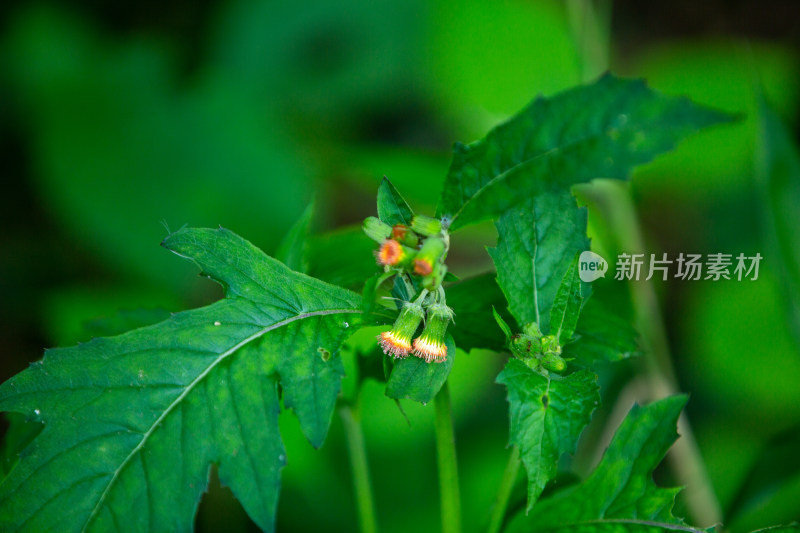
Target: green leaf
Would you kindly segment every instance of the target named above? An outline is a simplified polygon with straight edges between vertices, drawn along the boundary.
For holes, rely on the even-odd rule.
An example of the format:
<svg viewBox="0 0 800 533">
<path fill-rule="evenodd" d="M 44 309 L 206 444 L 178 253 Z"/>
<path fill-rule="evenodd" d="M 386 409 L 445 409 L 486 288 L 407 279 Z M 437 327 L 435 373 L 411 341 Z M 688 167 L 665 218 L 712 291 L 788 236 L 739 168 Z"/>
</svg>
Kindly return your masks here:
<svg viewBox="0 0 800 533">
<path fill-rule="evenodd" d="M 649 531 L 645 529 L 615 529 L 621 524 L 639 527 L 649 526 L 672 530 L 687 530 L 683 522 L 670 514 L 678 489 L 665 489 L 657 487 L 652 479 L 652 473 L 677 437 L 676 426 L 679 414 L 686 402 L 686 396 L 674 396 L 642 407 L 634 406 L 617 431 L 601 461 L 592 474 L 580 485 L 568 488 L 540 501 L 527 516 L 522 512 L 511 519 L 506 531 L 532 533 L 542 531 L 594 531 L 593 527 L 605 524 L 613 531 Z"/>
<path fill-rule="evenodd" d="M 570 264 L 562 280 L 553 302 L 550 313 L 550 327 L 562 346 L 570 340 L 576 328 L 585 297 L 582 293 L 582 283 L 578 275 L 578 255 Z M 587 283 L 586 288 L 590 287 Z"/>
<path fill-rule="evenodd" d="M 774 526 L 773 526 L 756 530 L 751 533 L 790 533 L 800 531 L 800 524 L 795 522 L 791 524 Z"/>
<path fill-rule="evenodd" d="M 567 189 L 539 195 L 521 203 L 502 214 L 496 223 L 498 234 L 497 247 L 488 249 L 497 270 L 497 282 L 508 300 L 508 308 L 520 326 L 536 322 L 543 333 L 553 333 L 549 325 L 551 308 L 570 263 L 576 254 L 589 249 L 589 241 L 586 235 L 587 216 L 585 208 L 578 208 L 575 199 Z"/>
<path fill-rule="evenodd" d="M 590 419 L 592 413 L 600 401 L 596 375 L 588 371 L 580 371 L 561 378 L 542 376 L 517 359 L 510 359 L 496 381 L 507 386 L 510 412 L 510 443 L 519 446 L 521 457 L 528 474 L 528 509 L 532 508 L 548 481 L 557 475 L 558 459 L 565 453 L 574 453 L 578 438 Z"/>
<path fill-rule="evenodd" d="M 397 190 L 388 179 L 384 177 L 378 189 L 377 202 L 378 217 L 384 222 L 393 226 L 399 224 L 410 226 L 413 217 L 413 213 L 410 207 Z"/>
<path fill-rule="evenodd" d="M 574 359 L 574 364 L 588 368 L 603 362 L 616 362 L 638 354 L 639 350 L 637 333 L 627 321 L 609 311 L 596 297 L 588 300 L 584 306 L 579 318 L 574 339 L 563 347 L 563 358 Z"/>
<path fill-rule="evenodd" d="M 77 346 L 46 351 L 44 359 L 0 386 L 0 408 L 33 416 L 46 425 L 0 487 L 0 529 L 7 531 L 145 531 L 155 529 L 190 530 L 211 462 L 218 464 L 220 480 L 234 492 L 252 519 L 263 529 L 273 531 L 281 469 L 286 460 L 278 429 L 279 382 L 287 405 L 293 406 L 305 433 L 316 446 L 325 436 L 341 375 L 338 347 L 349 331 L 344 322 L 356 319 L 360 303 L 358 295 L 292 271 L 228 230 L 185 229 L 169 235 L 162 245 L 175 253 L 194 261 L 205 275 L 224 284 L 226 298 L 206 307 L 175 314 L 166 321 L 114 337 L 97 339 Z M 328 351 L 327 363 L 323 364 L 320 349 Z"/>
<path fill-rule="evenodd" d="M 496 283 L 494 274 L 486 274 L 463 280 L 446 288 L 447 303 L 454 311 L 455 315 L 454 322 L 448 330 L 452 335 L 457 346 L 466 351 L 476 348 L 483 348 L 498 351 L 504 351 L 506 346 L 506 339 L 501 330 L 493 326 L 494 318 L 491 310 L 494 306 L 506 320 L 510 320 L 505 310 L 506 303 L 503 295 Z"/>
<path fill-rule="evenodd" d="M 715 528 L 702 529 L 686 526 L 647 520 L 625 519 L 603 519 L 576 523 L 572 523 L 550 527 L 545 527 L 524 531 L 576 533 L 668 533 L 673 532 L 704 533 L 714 533 Z"/>
<path fill-rule="evenodd" d="M 500 329 L 492 327 L 493 317 L 489 310 L 494 307 L 508 324 L 510 318 L 502 307 L 506 302 L 493 274 L 484 274 L 453 284 L 447 288 L 447 302 L 455 311 L 455 322 L 449 329 L 457 345 L 463 349 L 482 348 L 498 351 L 505 351 L 506 339 Z M 629 322 L 613 313 L 594 296 L 587 300 L 582 309 L 572 341 L 564 345 L 564 357 L 572 359 L 580 366 L 590 368 L 599 362 L 613 362 L 628 358 L 638 353 L 637 334 Z"/>
<path fill-rule="evenodd" d="M 483 220 L 499 216 L 515 205 L 548 190 L 561 189 L 600 177 L 626 179 L 634 166 L 650 161 L 657 155 L 670 149 L 680 140 L 703 127 L 730 120 L 730 115 L 694 104 L 685 98 L 667 97 L 648 88 L 642 80 L 627 80 L 605 75 L 593 84 L 577 87 L 548 99 L 538 98 L 513 118 L 490 132 L 484 139 L 468 145 L 457 144 L 437 212 L 453 219 L 452 230 Z"/>
<path fill-rule="evenodd" d="M 275 258 L 283 263 L 293 270 L 303 273 L 307 273 L 309 268 L 307 252 L 311 221 L 313 217 L 316 203 L 312 201 L 306 208 L 301 216 L 297 221 L 289 230 L 281 242 L 276 251 Z"/>
<path fill-rule="evenodd" d="M 2 439 L 2 444 L 0 447 L 0 478 L 8 474 L 19 459 L 19 455 L 41 431 L 43 428 L 43 424 L 27 420 L 25 416 L 18 413 L 4 413 L 8 425 Z"/>
<path fill-rule="evenodd" d="M 378 269 L 374 253 L 376 249 L 376 243 L 365 235 L 361 226 L 351 226 L 311 237 L 308 248 L 309 266 L 309 275 L 327 282 L 356 290 L 362 289 L 365 279 L 376 273 Z"/>
<path fill-rule="evenodd" d="M 789 312 L 796 338 L 800 341 L 800 249 L 797 245 L 797 228 L 800 223 L 800 155 L 792 136 L 772 109 L 762 100 L 759 107 L 759 130 L 757 154 L 757 173 L 761 195 L 761 211 L 767 233 L 765 237 L 770 250 L 779 261 L 775 261 L 774 265 L 780 276 L 784 288 L 785 302 Z"/>
<path fill-rule="evenodd" d="M 452 336 L 448 334 L 446 339 L 447 357 L 443 363 L 427 363 L 422 359 L 413 355 L 396 361 L 386 386 L 386 396 L 395 399 L 410 399 L 426 404 L 434 398 L 445 382 L 453 366 L 456 349 Z"/>
<path fill-rule="evenodd" d="M 509 339 L 513 336 L 513 332 L 512 332 L 510 327 L 505 321 L 502 317 L 497 311 L 493 305 L 492 308 L 492 313 L 495 320 L 498 326 L 503 332 L 507 339 Z"/>
<path fill-rule="evenodd" d="M 92 319 L 84 323 L 82 329 L 85 334 L 85 338 L 117 335 L 133 329 L 150 325 L 160 322 L 169 318 L 170 312 L 164 309 L 156 308 L 138 308 L 140 309 L 121 310 L 111 316 Z"/>
</svg>

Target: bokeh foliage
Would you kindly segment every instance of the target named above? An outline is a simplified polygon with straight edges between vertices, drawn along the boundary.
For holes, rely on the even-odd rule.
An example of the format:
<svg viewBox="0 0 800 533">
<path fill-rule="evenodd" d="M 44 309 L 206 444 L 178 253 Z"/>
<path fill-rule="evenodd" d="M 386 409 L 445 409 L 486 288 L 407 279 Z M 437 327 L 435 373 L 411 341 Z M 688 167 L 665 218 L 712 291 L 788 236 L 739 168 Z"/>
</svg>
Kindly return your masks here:
<svg viewBox="0 0 800 533">
<path fill-rule="evenodd" d="M 300 7 L 250 0 L 204 4 L 186 13 L 203 15 L 180 24 L 182 3 L 174 12 L 144 3 L 130 24 L 93 2 L 4 6 L 0 44 L 0 148 L 7 159 L 1 204 L 5 229 L 0 238 L 0 344 L 3 379 L 40 357 L 42 347 L 83 341 L 113 326 L 117 310 L 151 308 L 172 311 L 216 299 L 206 284 L 192 283 L 193 269 L 157 248 L 168 227 L 224 225 L 273 253 L 316 191 L 319 216 L 311 223 L 317 234 L 374 213 L 374 192 L 383 174 L 388 175 L 417 211 L 432 213 L 447 169 L 452 138 L 470 142 L 539 93 L 550 95 L 582 81 L 581 55 L 573 34 L 574 12 L 555 0 L 530 2 L 369 2 L 317 0 Z M 692 394 L 687 407 L 715 488 L 734 531 L 800 518 L 794 502 L 800 500 L 800 466 L 766 461 L 776 450 L 793 449 L 800 423 L 800 344 L 790 325 L 793 301 L 786 302 L 785 270 L 764 215 L 775 212 L 762 192 L 767 170 L 759 154 L 771 137 L 762 128 L 762 97 L 788 127 L 783 143 L 795 147 L 800 73 L 797 50 L 788 39 L 740 33 L 682 32 L 679 26 L 642 41 L 630 36 L 636 11 L 622 1 L 612 11 L 610 66 L 617 73 L 646 77 L 654 88 L 745 116 L 738 125 L 703 132 L 636 173 L 631 188 L 649 252 L 761 252 L 765 257 L 758 282 L 657 282 L 681 389 Z M 434 531 L 438 524 L 431 409 L 404 401 L 405 415 L 383 397 L 383 388 L 370 381 L 362 393 L 364 422 L 380 520 L 386 531 Z M 451 375 L 466 524 L 484 524 L 506 457 L 505 391 L 493 382 L 503 360 L 492 352 L 459 353 Z M 307 443 L 295 418 L 280 419 L 288 458 L 279 510 L 280 530 L 352 530 L 355 520 L 341 427 L 335 422 L 327 444 L 317 452 Z M 495 241 L 489 224 L 473 227 L 454 240 L 451 268 L 459 277 L 491 268 L 481 246 Z M 226 489 L 217 488 L 204 499 L 197 523 L 202 532 L 249 523 Z M 595 247 L 612 256 L 618 247 L 590 206 L 589 221 Z M 343 355 L 347 373 L 354 374 L 360 346 L 373 340 L 365 333 Z M 319 261 L 336 260 L 336 240 L 320 238 Z M 788 220 L 797 220 L 800 198 L 782 204 Z M 334 282 L 348 284 L 360 278 L 343 265 Z M 587 464 L 595 451 L 579 447 L 576 463 Z M 602 379 L 615 384 L 620 378 L 610 371 Z M 766 468 L 782 476 L 754 476 Z M 739 490 L 746 479 L 754 490 Z"/>
</svg>

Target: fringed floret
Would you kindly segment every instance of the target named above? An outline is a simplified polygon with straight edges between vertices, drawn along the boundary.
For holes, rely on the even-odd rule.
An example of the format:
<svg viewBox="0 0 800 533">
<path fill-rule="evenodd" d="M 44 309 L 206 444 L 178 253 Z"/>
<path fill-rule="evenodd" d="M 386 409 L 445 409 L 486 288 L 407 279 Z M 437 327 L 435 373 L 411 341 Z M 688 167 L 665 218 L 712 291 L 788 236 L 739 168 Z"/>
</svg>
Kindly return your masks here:
<svg viewBox="0 0 800 533">
<path fill-rule="evenodd" d="M 449 323 L 453 315 L 452 311 L 444 304 L 438 303 L 430 306 L 428 309 L 426 325 L 422 333 L 413 343 L 414 350 L 412 354 L 423 359 L 427 362 L 445 362 L 447 355 L 447 348 L 445 342 L 445 334 Z"/>
<path fill-rule="evenodd" d="M 407 357 L 412 349 L 412 344 L 411 340 L 416 332 L 425 314 L 421 306 L 416 303 L 405 303 L 394 325 L 390 331 L 384 332 L 377 336 L 384 353 L 389 354 L 396 358 L 402 358 Z"/>
</svg>

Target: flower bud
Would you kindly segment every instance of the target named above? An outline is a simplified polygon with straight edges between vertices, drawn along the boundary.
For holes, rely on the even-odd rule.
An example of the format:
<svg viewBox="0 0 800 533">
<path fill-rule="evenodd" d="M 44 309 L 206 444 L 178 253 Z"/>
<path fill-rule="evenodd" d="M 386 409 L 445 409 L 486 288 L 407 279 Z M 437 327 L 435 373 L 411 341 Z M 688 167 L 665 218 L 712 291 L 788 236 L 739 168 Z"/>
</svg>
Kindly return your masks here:
<svg viewBox="0 0 800 533">
<path fill-rule="evenodd" d="M 409 265 L 417 254 L 415 250 L 406 247 L 394 240 L 390 239 L 384 241 L 377 253 L 377 259 L 380 264 L 386 266 L 402 266 Z"/>
<path fill-rule="evenodd" d="M 397 224 L 392 227 L 391 234 L 392 239 L 396 240 L 405 246 L 416 247 L 419 242 L 419 238 L 416 233 L 410 230 L 409 227 L 402 224 Z"/>
<path fill-rule="evenodd" d="M 415 215 L 412 220 L 411 229 L 421 235 L 428 237 L 438 235 L 442 232 L 442 224 L 440 220 L 423 215 Z"/>
<path fill-rule="evenodd" d="M 390 354 L 396 358 L 400 358 L 407 357 L 412 348 L 411 340 L 424 316 L 424 311 L 419 304 L 411 303 L 405 303 L 391 330 L 380 334 L 377 338 L 385 354 Z"/>
<path fill-rule="evenodd" d="M 563 372 L 566 368 L 567 365 L 565 360 L 558 355 L 550 353 L 552 354 L 545 354 L 542 360 L 542 366 L 546 369 L 558 373 Z"/>
<path fill-rule="evenodd" d="M 392 227 L 375 217 L 367 217 L 363 223 L 362 228 L 366 235 L 373 240 L 379 243 L 382 243 L 392 235 Z"/>
<path fill-rule="evenodd" d="M 548 335 L 541 338 L 542 353 L 547 354 L 559 355 L 562 353 L 562 349 L 560 345 L 556 336 L 552 335 Z"/>
<path fill-rule="evenodd" d="M 414 350 L 413 354 L 429 363 L 434 362 L 440 363 L 445 361 L 447 356 L 447 348 L 445 342 L 445 334 L 449 323 L 453 315 L 452 311 L 445 304 L 434 304 L 427 308 L 427 318 L 425 327 L 421 335 L 413 341 Z"/>
<path fill-rule="evenodd" d="M 541 342 L 539 338 L 524 334 L 518 334 L 511 337 L 510 342 L 510 346 L 513 354 L 520 358 L 525 359 L 535 356 L 541 352 Z"/>
<path fill-rule="evenodd" d="M 433 267 L 433 271 L 430 275 L 423 278 L 422 283 L 423 288 L 432 291 L 439 287 L 441 284 L 447 271 L 447 267 L 440 262 L 436 262 Z"/>
<path fill-rule="evenodd" d="M 424 241 L 422 246 L 413 262 L 414 266 L 414 273 L 423 276 L 427 276 L 432 274 L 436 263 L 442 255 L 445 249 L 444 241 L 438 237 L 430 237 Z"/>
</svg>

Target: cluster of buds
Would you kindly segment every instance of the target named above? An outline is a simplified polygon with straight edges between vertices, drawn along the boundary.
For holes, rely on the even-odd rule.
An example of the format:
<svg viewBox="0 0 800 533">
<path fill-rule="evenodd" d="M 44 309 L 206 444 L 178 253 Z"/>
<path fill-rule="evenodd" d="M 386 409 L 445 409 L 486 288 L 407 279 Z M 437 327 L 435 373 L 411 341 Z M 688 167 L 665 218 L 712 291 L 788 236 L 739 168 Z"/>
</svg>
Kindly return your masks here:
<svg viewBox="0 0 800 533">
<path fill-rule="evenodd" d="M 449 323 L 453 316 L 452 310 L 442 303 L 432 303 L 425 308 L 418 302 L 405 302 L 401 311 L 391 330 L 380 334 L 377 338 L 385 354 L 389 354 L 396 358 L 404 358 L 412 354 L 428 362 L 445 362 L 447 355 L 447 348 L 445 342 L 445 334 Z M 424 318 L 425 323 L 422 333 L 411 342 L 417 330 Z"/>
<path fill-rule="evenodd" d="M 395 273 L 408 282 L 407 286 L 413 291 L 419 291 L 414 302 L 404 302 L 392 329 L 379 335 L 378 340 L 384 352 L 396 358 L 403 358 L 413 355 L 429 363 L 446 361 L 447 354 L 445 336 L 447 328 L 453 317 L 452 310 L 444 303 L 444 292 L 441 286 L 447 270 L 444 262 L 449 246 L 449 237 L 441 220 L 416 214 L 409 225 L 399 224 L 392 226 L 375 217 L 368 217 L 364 222 L 363 228 L 366 234 L 381 245 L 376 254 L 377 262 L 384 266 L 385 271 Z M 424 323 L 421 334 L 415 338 L 416 331 Z"/>
<path fill-rule="evenodd" d="M 533 323 L 525 325 L 522 333 L 512 335 L 510 328 L 495 311 L 495 317 L 500 327 L 506 334 L 509 347 L 513 356 L 521 360 L 529 367 L 537 372 L 548 371 L 558 373 L 563 372 L 567 366 L 567 361 L 561 356 L 562 348 L 557 337 L 553 335 L 543 335 L 537 323 Z"/>
<path fill-rule="evenodd" d="M 440 220 L 422 215 L 415 215 L 410 226 L 399 224 L 391 226 L 375 217 L 368 217 L 364 222 L 363 229 L 368 236 L 380 244 L 376 260 L 388 270 L 392 269 L 420 277 L 422 287 L 428 290 L 434 290 L 440 287 L 447 270 L 444 262 L 448 247 L 448 236 Z"/>
</svg>

